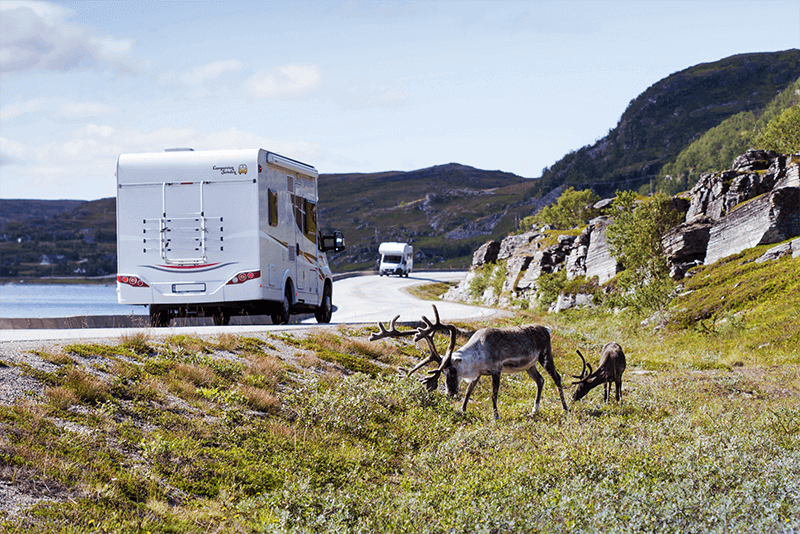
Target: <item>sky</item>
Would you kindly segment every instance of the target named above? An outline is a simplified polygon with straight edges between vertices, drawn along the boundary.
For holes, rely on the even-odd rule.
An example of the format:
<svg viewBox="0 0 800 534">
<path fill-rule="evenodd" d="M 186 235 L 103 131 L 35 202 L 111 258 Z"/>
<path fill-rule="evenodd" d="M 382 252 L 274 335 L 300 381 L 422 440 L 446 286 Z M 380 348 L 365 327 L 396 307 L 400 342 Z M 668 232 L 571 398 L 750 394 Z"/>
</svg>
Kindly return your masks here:
<svg viewBox="0 0 800 534">
<path fill-rule="evenodd" d="M 594 143 L 614 128 L 630 101 L 656 82 L 685 68 L 742 53 L 779 51 L 800 47 L 800 4 L 799 0 L 717 1 L 514 1 L 492 0 L 172 1 L 168 0 L 31 2 L 0 0 L 0 198 L 93 200 L 115 196 L 116 159 L 120 153 L 159 152 L 166 148 L 263 148 L 312 165 L 322 173 L 408 171 L 452 162 L 534 178 L 569 152 Z"/>
</svg>

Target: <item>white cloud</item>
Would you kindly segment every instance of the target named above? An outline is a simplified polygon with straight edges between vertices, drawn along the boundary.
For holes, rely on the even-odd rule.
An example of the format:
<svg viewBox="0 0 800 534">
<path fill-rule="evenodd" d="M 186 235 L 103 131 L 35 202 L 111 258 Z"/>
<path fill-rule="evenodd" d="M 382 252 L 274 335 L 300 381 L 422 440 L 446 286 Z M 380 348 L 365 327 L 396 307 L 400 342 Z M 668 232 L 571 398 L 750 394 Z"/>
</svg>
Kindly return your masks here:
<svg viewBox="0 0 800 534">
<path fill-rule="evenodd" d="M 0 121 L 7 121 L 16 117 L 30 113 L 34 113 L 41 110 L 45 104 L 45 98 L 37 98 L 30 101 L 14 103 L 0 108 Z"/>
<path fill-rule="evenodd" d="M 201 85 L 205 82 L 216 79 L 229 72 L 239 71 L 245 66 L 242 62 L 235 59 L 224 61 L 215 61 L 195 68 L 185 72 L 180 78 L 188 85 L 195 86 Z"/>
<path fill-rule="evenodd" d="M 0 194 L 4 198 L 58 199 L 63 198 L 92 200 L 115 195 L 115 174 L 116 159 L 120 153 L 159 152 L 166 148 L 191 147 L 198 150 L 224 148 L 263 148 L 312 164 L 321 156 L 321 148 L 314 143 L 304 142 L 278 141 L 234 128 L 212 132 L 203 132 L 190 128 L 163 128 L 151 131 L 143 131 L 136 129 L 118 129 L 104 124 L 90 124 L 72 132 L 69 139 L 32 146 L 0 137 L 0 159 L 4 168 Z"/>
<path fill-rule="evenodd" d="M 133 45 L 133 39 L 120 39 L 109 36 L 95 35 L 93 29 L 85 25 L 73 23 L 66 20 L 72 15 L 72 11 L 46 2 L 30 2 L 2 1 L 0 7 L 0 67 L 3 72 L 23 72 L 35 69 L 51 70 L 64 72 L 75 69 L 108 65 L 123 71 L 134 70 L 127 59 Z"/>
<path fill-rule="evenodd" d="M 277 73 L 260 71 L 251 76 L 245 83 L 245 88 L 250 96 L 257 99 L 268 99 L 297 96 L 310 92 L 321 84 L 322 77 L 318 67 L 314 65 L 287 65 L 279 68 Z"/>
</svg>

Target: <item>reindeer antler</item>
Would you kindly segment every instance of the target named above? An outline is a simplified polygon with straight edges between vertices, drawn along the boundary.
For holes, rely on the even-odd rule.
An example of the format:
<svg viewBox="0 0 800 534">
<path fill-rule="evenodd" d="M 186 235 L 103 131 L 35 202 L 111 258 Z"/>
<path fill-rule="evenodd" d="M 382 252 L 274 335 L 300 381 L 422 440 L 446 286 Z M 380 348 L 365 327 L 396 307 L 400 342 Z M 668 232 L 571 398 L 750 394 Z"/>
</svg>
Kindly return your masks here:
<svg viewBox="0 0 800 534">
<path fill-rule="evenodd" d="M 592 369 L 591 365 L 587 363 L 580 351 L 576 349 L 577 354 L 579 355 L 583 363 L 583 367 L 580 375 L 570 375 L 574 378 L 579 380 L 573 383 L 574 385 L 582 381 L 588 376 L 592 373 Z M 586 371 L 588 366 L 588 372 Z"/>
<path fill-rule="evenodd" d="M 427 317 L 423 316 L 422 319 L 425 325 L 418 328 L 415 341 L 423 339 L 429 340 L 429 345 L 432 347 L 432 351 L 436 351 L 431 338 L 437 331 L 441 331 L 449 333 L 449 341 L 447 351 L 444 357 L 440 359 L 440 364 L 437 369 L 428 371 L 428 375 L 420 380 L 430 392 L 434 390 L 438 387 L 438 379 L 444 369 L 450 368 L 451 362 L 452 354 L 455 347 L 457 331 L 455 325 L 448 325 L 441 323 L 439 312 L 435 305 L 432 305 L 435 318 L 435 323 L 431 322 Z"/>
<path fill-rule="evenodd" d="M 381 332 L 370 334 L 369 341 L 373 341 L 388 337 L 405 337 L 417 334 L 417 330 L 399 331 L 396 328 L 395 324 L 401 315 L 397 315 L 391 320 L 390 325 L 391 330 L 386 329 L 381 322 L 378 322 L 378 326 Z"/>
<path fill-rule="evenodd" d="M 393 338 L 415 336 L 415 343 L 417 340 L 418 330 L 398 331 L 395 324 L 400 316 L 396 315 L 390 322 L 389 330 L 387 330 L 381 322 L 377 322 L 380 332 L 370 334 L 369 341 L 375 341 L 380 339 L 392 337 Z M 426 365 L 432 362 L 439 364 L 442 359 L 437 351 L 431 335 L 424 337 L 429 349 L 430 355 L 415 366 L 410 370 L 406 371 L 401 368 L 400 371 L 405 373 L 409 376 Z"/>
</svg>

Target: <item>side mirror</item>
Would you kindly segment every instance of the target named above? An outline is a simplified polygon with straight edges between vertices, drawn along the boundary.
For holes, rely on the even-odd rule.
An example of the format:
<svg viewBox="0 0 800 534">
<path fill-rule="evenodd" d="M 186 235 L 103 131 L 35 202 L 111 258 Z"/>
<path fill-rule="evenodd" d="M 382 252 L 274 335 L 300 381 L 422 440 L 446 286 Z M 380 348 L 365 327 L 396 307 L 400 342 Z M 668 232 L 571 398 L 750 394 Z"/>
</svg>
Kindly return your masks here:
<svg viewBox="0 0 800 534">
<path fill-rule="evenodd" d="M 331 251 L 338 252 L 345 250 L 346 246 L 343 234 L 339 231 L 335 231 L 332 235 L 322 235 L 320 241 L 320 250 L 323 252 Z"/>
</svg>

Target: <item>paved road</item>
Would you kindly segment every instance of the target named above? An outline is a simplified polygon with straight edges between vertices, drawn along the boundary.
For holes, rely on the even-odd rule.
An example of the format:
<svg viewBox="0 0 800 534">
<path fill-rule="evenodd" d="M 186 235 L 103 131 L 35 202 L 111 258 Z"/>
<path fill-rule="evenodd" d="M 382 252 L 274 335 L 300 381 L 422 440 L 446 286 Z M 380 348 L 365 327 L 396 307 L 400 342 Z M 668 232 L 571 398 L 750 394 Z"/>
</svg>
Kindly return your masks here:
<svg viewBox="0 0 800 534">
<path fill-rule="evenodd" d="M 432 302 L 417 299 L 405 291 L 410 286 L 441 281 L 447 282 L 463 279 L 465 272 L 412 273 L 408 278 L 369 276 L 360 276 L 339 280 L 334 283 L 334 309 L 331 325 L 374 323 L 379 321 L 387 323 L 396 315 L 400 315 L 399 322 L 418 322 L 423 315 L 433 319 Z M 276 325 L 182 326 L 156 329 L 146 328 L 23 329 L 17 330 L 0 329 L 0 342 L 51 340 L 79 340 L 118 339 L 123 336 L 130 335 L 139 330 L 147 331 L 151 335 L 171 335 L 178 334 L 201 335 L 214 335 L 225 333 L 245 335 L 250 332 L 277 331 L 294 331 L 320 327 L 311 317 L 298 324 L 280 326 Z M 455 303 L 440 301 L 435 303 L 443 321 L 478 319 L 494 316 L 502 312 L 496 309 L 476 307 Z"/>
<path fill-rule="evenodd" d="M 466 272 L 413 273 L 406 278 L 395 277 L 365 276 L 349 278 L 337 281 L 334 285 L 334 303 L 336 307 L 332 316 L 332 323 L 364 323 L 389 322 L 395 315 L 400 315 L 399 322 L 418 322 L 423 314 L 433 320 L 432 302 L 418 299 L 410 295 L 406 289 L 412 286 L 440 282 L 458 281 L 464 278 Z M 460 319 L 477 319 L 492 316 L 498 313 L 497 309 L 477 307 L 451 302 L 440 301 L 435 303 L 443 321 L 450 321 Z M 304 322 L 314 322 L 313 318 Z"/>
</svg>

